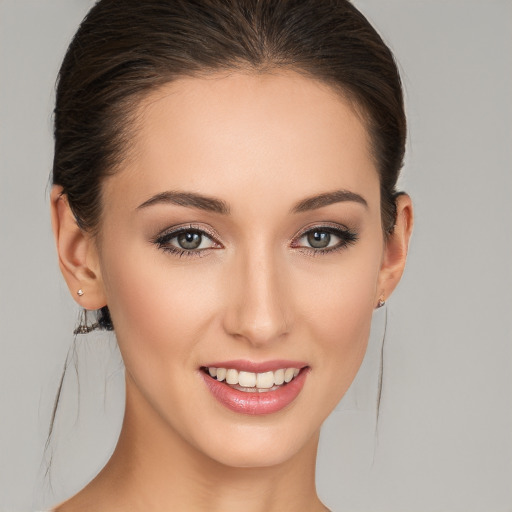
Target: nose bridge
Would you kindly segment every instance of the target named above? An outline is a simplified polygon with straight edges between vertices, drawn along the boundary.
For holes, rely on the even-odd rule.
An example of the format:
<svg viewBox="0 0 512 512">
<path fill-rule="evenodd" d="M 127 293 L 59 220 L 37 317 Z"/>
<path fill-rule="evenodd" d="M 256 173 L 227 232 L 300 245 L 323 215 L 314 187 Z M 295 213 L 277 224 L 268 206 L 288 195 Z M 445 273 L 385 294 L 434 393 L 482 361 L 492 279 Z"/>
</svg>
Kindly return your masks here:
<svg viewBox="0 0 512 512">
<path fill-rule="evenodd" d="M 261 244 L 257 248 L 253 247 L 237 255 L 237 261 L 235 275 L 231 276 L 232 282 L 230 287 L 232 296 L 229 302 L 230 306 L 226 314 L 226 328 L 229 333 L 236 336 L 245 338 L 254 345 L 264 345 L 277 339 L 288 332 L 289 326 L 288 303 L 282 263 L 276 251 Z"/>
</svg>

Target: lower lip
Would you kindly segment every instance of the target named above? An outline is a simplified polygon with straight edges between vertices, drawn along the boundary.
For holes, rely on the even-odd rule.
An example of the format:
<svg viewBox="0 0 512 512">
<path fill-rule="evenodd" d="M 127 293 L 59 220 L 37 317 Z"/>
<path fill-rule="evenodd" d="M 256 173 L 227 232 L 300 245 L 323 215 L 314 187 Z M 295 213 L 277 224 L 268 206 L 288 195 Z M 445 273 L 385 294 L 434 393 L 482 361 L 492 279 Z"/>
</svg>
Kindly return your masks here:
<svg viewBox="0 0 512 512">
<path fill-rule="evenodd" d="M 251 415 L 259 415 L 275 413 L 283 409 L 296 399 L 302 389 L 309 369 L 305 368 L 293 380 L 274 391 L 260 392 L 245 392 L 234 389 L 224 382 L 220 382 L 201 371 L 200 372 L 208 388 L 214 397 L 223 405 L 234 412 Z"/>
</svg>

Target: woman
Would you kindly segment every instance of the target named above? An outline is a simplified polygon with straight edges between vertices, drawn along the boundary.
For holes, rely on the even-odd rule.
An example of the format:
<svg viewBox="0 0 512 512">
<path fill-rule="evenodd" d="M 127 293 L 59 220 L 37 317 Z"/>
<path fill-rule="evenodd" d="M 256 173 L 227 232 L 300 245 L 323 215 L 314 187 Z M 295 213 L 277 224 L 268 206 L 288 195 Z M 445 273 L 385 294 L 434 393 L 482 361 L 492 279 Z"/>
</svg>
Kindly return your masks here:
<svg viewBox="0 0 512 512">
<path fill-rule="evenodd" d="M 126 410 L 119 442 L 108 464 L 88 486 L 55 510 L 239 510 L 326 510 L 315 492 L 314 469 L 320 426 L 353 381 L 364 355 L 374 309 L 382 306 L 397 285 L 403 271 L 412 224 L 411 198 L 395 189 L 404 154 L 405 124 L 400 79 L 391 53 L 363 16 L 349 3 L 336 0 L 266 1 L 248 0 L 174 1 L 102 0 L 89 12 L 69 48 L 59 75 L 55 115 L 55 154 L 51 197 L 52 219 L 62 273 L 75 300 L 86 310 L 98 310 L 98 323 L 79 327 L 81 333 L 96 327 L 114 329 L 126 369 Z"/>
</svg>

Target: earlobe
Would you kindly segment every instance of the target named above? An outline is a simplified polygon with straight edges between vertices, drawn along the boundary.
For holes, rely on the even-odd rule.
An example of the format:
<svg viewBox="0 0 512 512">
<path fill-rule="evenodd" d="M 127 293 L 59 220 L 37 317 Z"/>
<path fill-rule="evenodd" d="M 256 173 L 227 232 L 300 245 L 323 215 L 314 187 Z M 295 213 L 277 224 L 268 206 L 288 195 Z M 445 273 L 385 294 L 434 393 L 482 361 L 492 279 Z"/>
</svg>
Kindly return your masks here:
<svg viewBox="0 0 512 512">
<path fill-rule="evenodd" d="M 409 243 L 413 227 L 413 210 L 411 198 L 406 194 L 402 194 L 397 197 L 396 203 L 397 207 L 397 213 L 396 222 L 393 230 L 386 241 L 383 256 L 379 277 L 376 300 L 383 300 L 388 298 L 399 283 L 405 267 L 407 256 Z"/>
<path fill-rule="evenodd" d="M 51 209 L 52 227 L 57 247 L 60 268 L 73 298 L 84 308 L 90 310 L 98 309 L 106 305 L 106 301 L 101 274 L 96 246 L 91 236 L 80 228 L 70 207 L 66 196 L 62 192 L 62 187 L 54 185 L 51 192 Z"/>
</svg>

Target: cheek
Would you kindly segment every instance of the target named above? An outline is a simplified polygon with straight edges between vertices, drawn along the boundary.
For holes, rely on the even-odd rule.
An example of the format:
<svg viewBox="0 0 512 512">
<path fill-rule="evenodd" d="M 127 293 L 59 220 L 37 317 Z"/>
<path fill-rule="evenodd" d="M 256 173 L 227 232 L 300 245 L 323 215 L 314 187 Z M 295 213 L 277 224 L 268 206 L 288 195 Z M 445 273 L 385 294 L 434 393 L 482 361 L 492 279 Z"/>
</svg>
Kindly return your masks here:
<svg viewBox="0 0 512 512">
<path fill-rule="evenodd" d="M 109 261 L 108 254 L 104 261 L 105 285 L 108 302 L 120 347 L 127 366 L 136 358 L 137 367 L 152 372 L 165 360 L 165 366 L 187 363 L 194 345 L 200 341 L 204 326 L 214 314 L 215 303 L 211 281 L 214 278 L 204 271 L 192 272 L 171 263 L 171 257 L 158 253 L 148 258 L 148 248 L 134 248 L 126 252 L 126 257 L 121 262 L 116 256 Z"/>
<path fill-rule="evenodd" d="M 305 317 L 304 323 L 310 330 L 307 338 L 314 340 L 321 362 L 322 371 L 321 378 L 324 385 L 328 385 L 333 391 L 333 402 L 338 401 L 348 388 L 359 368 L 365 353 L 370 330 L 380 266 L 381 248 L 377 243 L 372 242 L 348 251 L 340 257 L 337 265 L 326 268 L 324 272 L 316 272 L 306 276 L 303 288 L 308 293 L 300 293 L 302 303 L 300 309 Z"/>
</svg>

